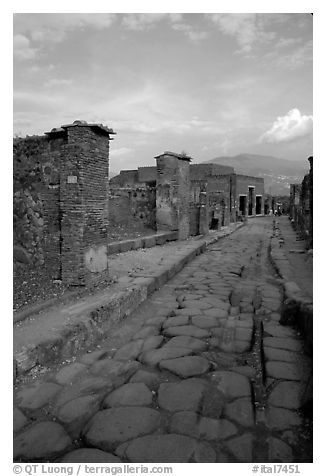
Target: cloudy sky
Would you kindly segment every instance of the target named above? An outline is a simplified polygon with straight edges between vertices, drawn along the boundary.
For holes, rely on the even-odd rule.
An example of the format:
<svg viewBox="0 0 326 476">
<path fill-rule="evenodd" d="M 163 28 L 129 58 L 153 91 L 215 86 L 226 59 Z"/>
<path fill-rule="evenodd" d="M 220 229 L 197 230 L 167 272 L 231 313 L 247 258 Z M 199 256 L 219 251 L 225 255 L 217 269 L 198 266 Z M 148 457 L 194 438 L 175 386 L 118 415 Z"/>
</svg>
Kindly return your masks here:
<svg viewBox="0 0 326 476">
<path fill-rule="evenodd" d="M 312 153 L 312 15 L 303 13 L 183 14 L 79 14 L 14 14 L 14 133 L 20 135 L 42 134 L 51 129 L 78 119 L 103 123 L 118 132 L 111 144 L 111 171 L 155 164 L 152 157 L 166 150 L 185 151 L 198 161 L 207 160 L 221 155 L 234 155 L 240 153 L 255 153 L 302 161 Z"/>
</svg>

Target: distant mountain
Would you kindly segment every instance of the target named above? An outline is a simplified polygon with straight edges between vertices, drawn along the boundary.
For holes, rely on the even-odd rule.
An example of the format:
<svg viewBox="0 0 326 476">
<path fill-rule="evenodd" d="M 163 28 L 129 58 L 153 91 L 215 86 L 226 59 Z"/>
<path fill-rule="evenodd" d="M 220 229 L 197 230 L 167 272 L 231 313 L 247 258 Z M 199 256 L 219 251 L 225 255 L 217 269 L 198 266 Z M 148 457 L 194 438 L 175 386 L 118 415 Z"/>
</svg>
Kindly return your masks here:
<svg viewBox="0 0 326 476">
<path fill-rule="evenodd" d="M 243 153 L 235 156 L 221 156 L 203 163 L 215 163 L 223 165 L 228 165 L 234 167 L 236 173 L 255 176 L 264 178 L 265 186 L 265 193 L 270 193 L 273 195 L 289 195 L 289 188 L 291 183 L 300 183 L 309 170 L 309 164 L 307 160 L 297 161 L 292 161 L 271 156 L 266 156 L 255 154 L 247 154 Z"/>
</svg>

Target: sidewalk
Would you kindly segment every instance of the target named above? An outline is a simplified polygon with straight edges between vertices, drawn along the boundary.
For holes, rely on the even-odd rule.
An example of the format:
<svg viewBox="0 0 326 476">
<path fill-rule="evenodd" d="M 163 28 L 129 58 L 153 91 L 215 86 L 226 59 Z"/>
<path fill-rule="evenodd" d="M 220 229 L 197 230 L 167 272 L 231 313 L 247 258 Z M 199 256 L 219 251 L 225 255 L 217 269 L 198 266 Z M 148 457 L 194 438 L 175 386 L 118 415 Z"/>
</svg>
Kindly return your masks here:
<svg viewBox="0 0 326 476">
<path fill-rule="evenodd" d="M 285 216 L 275 217 L 273 235 L 271 239 L 271 259 L 278 273 L 283 280 L 284 292 L 285 296 L 282 315 L 283 323 L 296 324 L 301 328 L 309 350 L 312 351 L 313 339 L 313 256 L 312 252 L 305 249 L 305 242 L 297 239 L 297 235 L 291 224 L 289 218 Z"/>
<path fill-rule="evenodd" d="M 57 305 L 43 310 L 36 315 L 32 315 L 14 325 L 14 378 L 30 371 L 38 366 L 42 367 L 61 362 L 70 358 L 83 348 L 88 348 L 107 335 L 113 324 L 120 321 L 130 314 L 157 289 L 170 279 L 197 255 L 202 253 L 208 245 L 230 234 L 244 224 L 233 224 L 228 227 L 224 227 L 221 231 L 211 232 L 205 236 L 192 237 L 182 242 L 170 242 L 161 246 L 145 249 L 139 249 L 110 256 L 110 274 L 115 277 L 115 284 L 93 295 L 77 299 L 73 297 L 73 303 Z"/>
</svg>

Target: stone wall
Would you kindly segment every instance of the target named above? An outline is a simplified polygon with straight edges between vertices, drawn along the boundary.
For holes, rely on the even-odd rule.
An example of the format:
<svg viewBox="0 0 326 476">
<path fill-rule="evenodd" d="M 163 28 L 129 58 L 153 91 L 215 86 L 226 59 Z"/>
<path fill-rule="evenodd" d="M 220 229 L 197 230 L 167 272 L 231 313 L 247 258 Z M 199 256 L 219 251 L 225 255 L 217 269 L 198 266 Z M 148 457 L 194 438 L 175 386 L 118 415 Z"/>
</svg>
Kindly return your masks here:
<svg viewBox="0 0 326 476">
<path fill-rule="evenodd" d="M 256 216 L 256 197 L 258 196 L 261 202 L 261 215 L 265 214 L 264 213 L 264 179 L 262 178 L 236 174 L 235 200 L 235 204 L 237 213 L 240 213 L 240 196 L 246 197 L 246 209 L 245 216 Z M 252 192 L 249 191 L 252 190 Z"/>
<path fill-rule="evenodd" d="M 13 226 L 14 266 L 27 265 L 33 268 L 44 264 L 44 241 L 48 239 L 48 230 L 44 230 L 44 222 L 46 218 L 43 205 L 43 195 L 46 191 L 47 187 L 47 181 L 51 180 L 50 170 L 54 171 L 57 165 L 52 161 L 48 163 L 45 156 L 48 146 L 46 138 L 41 136 L 28 136 L 25 138 L 15 138 L 13 145 Z M 54 197 L 52 204 L 55 208 L 57 202 Z M 57 226 L 53 223 L 53 230 Z"/>
<path fill-rule="evenodd" d="M 88 124 L 81 121 L 54 129 L 43 137 L 36 137 L 14 140 L 14 259 L 30 266 L 43 265 L 47 267 L 49 276 L 62 279 L 65 284 L 83 284 L 87 281 L 95 279 L 108 268 L 107 257 L 107 241 L 109 221 L 108 214 L 108 159 L 110 135 L 114 132 L 99 124 Z"/>
<path fill-rule="evenodd" d="M 190 181 L 197 180 L 206 180 L 208 177 L 222 175 L 228 175 L 234 173 L 234 168 L 230 166 L 223 165 L 217 164 L 203 164 L 190 164 Z"/>
<path fill-rule="evenodd" d="M 149 228 L 156 229 L 156 191 L 154 187 L 144 187 L 122 188 L 112 188 L 109 192 L 109 219 L 110 223 L 126 226 L 139 227 L 139 229 Z"/>
<path fill-rule="evenodd" d="M 294 227 L 297 231 L 300 237 L 306 241 L 307 248 L 312 248 L 313 244 L 313 157 L 309 157 L 310 169 L 309 174 L 306 174 L 301 184 L 290 184 L 290 217 Z"/>
</svg>

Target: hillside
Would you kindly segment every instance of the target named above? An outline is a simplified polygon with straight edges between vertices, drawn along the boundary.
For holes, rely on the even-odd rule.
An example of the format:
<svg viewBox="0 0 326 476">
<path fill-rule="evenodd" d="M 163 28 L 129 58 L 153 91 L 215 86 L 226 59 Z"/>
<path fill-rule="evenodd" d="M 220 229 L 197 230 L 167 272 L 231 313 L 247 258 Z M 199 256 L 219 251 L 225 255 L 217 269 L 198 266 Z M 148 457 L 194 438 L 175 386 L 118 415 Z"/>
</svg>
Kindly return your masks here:
<svg viewBox="0 0 326 476">
<path fill-rule="evenodd" d="M 236 172 L 240 174 L 251 175 L 264 178 L 265 184 L 265 192 L 275 195 L 289 195 L 289 183 L 300 183 L 309 169 L 309 164 L 307 160 L 297 161 L 291 161 L 270 156 L 266 156 L 254 154 L 240 154 L 235 156 L 221 156 L 205 162 L 206 163 L 220 163 L 218 164 L 233 166 Z"/>
</svg>

